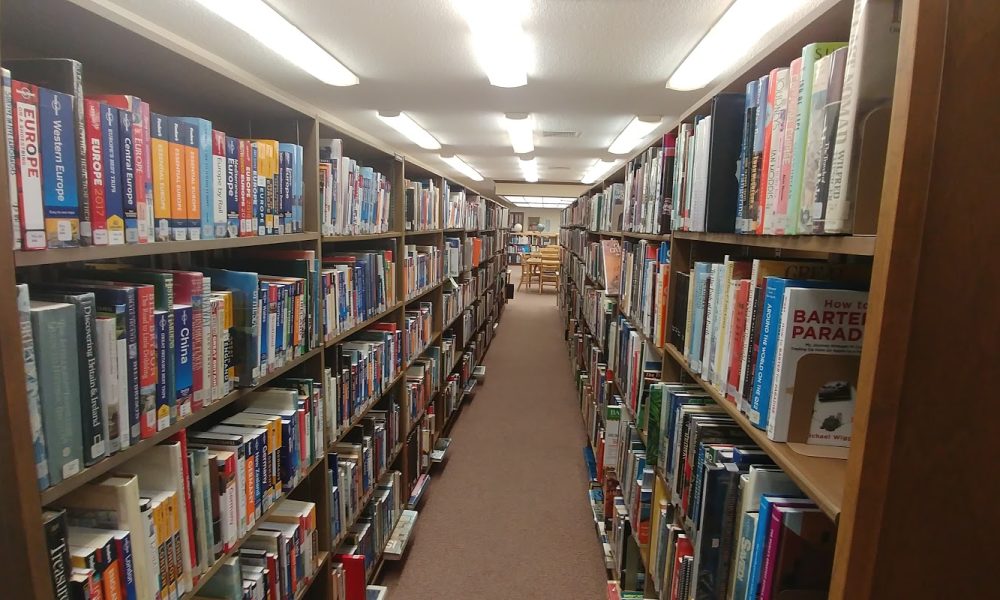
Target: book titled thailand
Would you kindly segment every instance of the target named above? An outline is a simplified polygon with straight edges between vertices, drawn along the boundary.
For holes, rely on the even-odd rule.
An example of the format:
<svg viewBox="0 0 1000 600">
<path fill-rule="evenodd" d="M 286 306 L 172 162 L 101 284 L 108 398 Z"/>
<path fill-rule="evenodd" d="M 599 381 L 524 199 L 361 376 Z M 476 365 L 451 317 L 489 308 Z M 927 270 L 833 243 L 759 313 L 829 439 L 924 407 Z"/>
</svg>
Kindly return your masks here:
<svg viewBox="0 0 1000 600">
<path fill-rule="evenodd" d="M 776 347 L 777 351 L 774 367 L 774 384 L 769 405 L 770 415 L 767 422 L 768 437 L 773 440 L 835 446 L 850 446 L 858 372 L 868 303 L 868 292 L 842 289 L 810 289 L 791 287 L 784 289 L 784 300 Z"/>
</svg>

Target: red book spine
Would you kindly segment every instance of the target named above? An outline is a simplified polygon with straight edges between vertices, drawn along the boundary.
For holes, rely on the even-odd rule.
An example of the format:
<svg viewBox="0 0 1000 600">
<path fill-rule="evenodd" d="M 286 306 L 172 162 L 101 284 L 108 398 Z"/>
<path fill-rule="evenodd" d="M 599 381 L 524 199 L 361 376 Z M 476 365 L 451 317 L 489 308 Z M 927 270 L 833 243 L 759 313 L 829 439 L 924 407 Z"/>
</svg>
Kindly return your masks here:
<svg viewBox="0 0 1000 600">
<path fill-rule="evenodd" d="M 192 308 L 192 396 L 191 411 L 197 411 L 204 407 L 205 401 L 205 384 L 203 376 L 203 320 L 206 314 L 206 304 L 208 299 L 203 297 L 203 274 L 196 272 L 173 271 L 175 303 L 180 304 L 190 304 Z M 199 302 L 194 301 L 195 297 L 200 297 Z"/>
<path fill-rule="evenodd" d="M 743 342 L 747 334 L 746 306 L 749 300 L 750 280 L 740 280 L 736 291 L 731 341 L 726 394 L 726 398 L 735 403 L 739 388 L 743 354 Z"/>
<path fill-rule="evenodd" d="M 44 218 L 42 187 L 42 159 L 39 135 L 38 91 L 36 86 L 13 80 L 12 85 L 14 138 L 15 146 L 19 215 L 23 250 L 45 249 L 47 245 Z"/>
<path fill-rule="evenodd" d="M 189 547 L 190 565 L 193 569 L 197 567 L 197 552 L 194 534 L 194 522 L 192 508 L 192 494 L 191 489 L 189 464 L 187 458 L 187 447 L 186 430 L 182 429 L 169 438 L 171 442 L 177 442 L 180 446 L 181 469 L 184 485 L 184 493 L 187 500 L 184 504 L 186 512 L 187 521 L 189 525 L 187 529 L 188 537 L 187 543 Z"/>
<path fill-rule="evenodd" d="M 104 172 L 104 157 L 102 141 L 100 102 L 86 98 L 85 103 L 85 129 L 87 153 L 87 180 L 93 240 L 93 245 L 109 245 L 108 237 Z"/>
<path fill-rule="evenodd" d="M 366 575 L 363 555 L 353 555 L 339 554 L 333 557 L 343 565 L 345 577 L 346 600 L 366 600 Z"/>
<path fill-rule="evenodd" d="M 154 316 L 155 304 L 154 289 L 152 285 L 136 285 L 137 301 L 137 315 L 140 389 L 155 389 L 157 381 L 157 373 L 156 338 Z M 156 433 L 156 409 L 154 401 L 152 406 L 140 405 L 140 432 L 143 439 L 150 437 Z"/>
<path fill-rule="evenodd" d="M 759 597 L 763 600 L 772 598 L 773 593 L 775 568 L 785 513 L 777 505 L 772 508 L 764 552 L 761 573 L 760 593 Z"/>
<path fill-rule="evenodd" d="M 252 149 L 250 140 L 240 140 L 239 159 L 240 182 L 239 192 L 240 236 L 256 236 L 256 229 L 253 222 L 252 207 L 254 184 L 252 173 Z"/>
</svg>

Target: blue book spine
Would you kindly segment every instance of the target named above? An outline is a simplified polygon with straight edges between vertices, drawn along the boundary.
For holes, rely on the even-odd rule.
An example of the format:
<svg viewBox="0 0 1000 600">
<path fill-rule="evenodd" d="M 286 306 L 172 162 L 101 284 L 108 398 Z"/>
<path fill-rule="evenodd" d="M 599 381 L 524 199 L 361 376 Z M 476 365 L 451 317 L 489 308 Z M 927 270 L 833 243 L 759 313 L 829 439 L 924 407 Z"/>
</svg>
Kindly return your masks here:
<svg viewBox="0 0 1000 600">
<path fill-rule="evenodd" d="M 293 162 L 293 232 L 304 232 L 304 222 L 303 201 L 304 191 L 303 168 L 303 147 L 299 144 L 294 145 Z"/>
<path fill-rule="evenodd" d="M 227 237 L 234 238 L 239 236 L 240 221 L 239 212 L 239 153 L 238 142 L 236 138 L 227 136 L 225 149 L 226 153 L 226 169 L 225 173 L 226 181 L 227 230 Z"/>
<path fill-rule="evenodd" d="M 109 290 L 108 295 L 114 297 L 107 299 L 111 302 L 125 304 L 127 317 L 126 324 L 126 335 L 128 351 L 127 363 L 128 367 L 128 411 L 130 440 L 133 445 L 141 441 L 141 397 L 139 371 L 139 357 L 138 342 L 139 338 L 137 294 L 134 288 L 128 288 L 121 290 Z M 102 301 L 101 296 L 97 296 L 98 302 Z"/>
<path fill-rule="evenodd" d="M 258 436 L 251 439 L 251 445 L 255 457 L 254 461 L 255 479 L 255 495 L 257 515 L 259 518 L 265 509 L 264 505 L 265 499 L 265 468 L 266 464 L 264 455 L 265 450 L 262 436 Z"/>
<path fill-rule="evenodd" d="M 49 248 L 78 247 L 80 242 L 80 207 L 77 174 L 77 147 L 74 139 L 73 96 L 39 87 L 39 111 L 42 151 L 42 179 L 43 202 L 47 243 Z"/>
<path fill-rule="evenodd" d="M 282 195 L 282 203 L 283 215 L 282 220 L 284 233 L 293 233 L 293 172 L 293 151 L 290 149 L 281 153 L 282 171 L 281 183 Z"/>
<path fill-rule="evenodd" d="M 270 318 L 270 302 L 269 289 L 271 284 L 264 282 L 260 282 L 259 287 L 259 302 L 260 308 L 259 312 L 261 321 L 259 343 L 260 365 L 268 365 L 268 352 L 270 341 L 269 336 Z"/>
<path fill-rule="evenodd" d="M 258 235 L 263 236 L 269 233 L 266 228 L 265 209 L 265 201 L 266 187 L 259 173 L 258 166 L 259 155 L 261 151 L 257 143 L 252 143 L 251 165 L 253 201 L 252 212 L 254 227 Z"/>
<path fill-rule="evenodd" d="M 173 309 L 175 326 L 174 331 L 175 336 L 174 351 L 174 378 L 176 394 L 176 411 L 171 411 L 171 414 L 181 418 L 188 416 L 191 412 L 191 406 L 193 398 L 193 386 L 192 309 L 191 305 L 174 305 Z"/>
<path fill-rule="evenodd" d="M 104 155 L 106 211 L 109 235 L 109 244 L 125 244 L 125 218 L 122 189 L 123 185 L 119 156 L 121 149 L 119 138 L 119 110 L 102 102 L 101 106 L 102 130 L 102 136 Z"/>
<path fill-rule="evenodd" d="M 752 548 L 746 587 L 746 599 L 753 600 L 757 598 L 759 585 L 762 572 L 764 554 L 768 529 L 771 520 L 770 518 L 773 506 L 773 500 L 765 495 L 761 495 L 756 528 L 753 537 Z"/>
<path fill-rule="evenodd" d="M 279 285 L 278 290 L 277 303 L 277 314 L 275 344 L 275 351 L 277 356 L 283 356 L 288 345 L 286 342 L 286 337 L 290 329 L 287 322 L 286 315 L 287 307 L 289 307 L 288 298 L 288 285 Z"/>
<path fill-rule="evenodd" d="M 131 538 L 131 533 L 126 533 L 121 540 L 121 551 L 122 563 L 121 568 L 127 600 L 138 600 L 135 576 L 135 566 Z"/>
<path fill-rule="evenodd" d="M 194 138 L 198 149 L 199 182 L 200 223 L 193 223 L 194 227 L 200 224 L 201 232 L 201 239 L 215 239 L 214 212 L 212 197 L 213 184 L 212 129 L 212 122 L 205 119 L 194 117 L 178 117 L 179 120 L 191 126 L 194 131 Z"/>
<path fill-rule="evenodd" d="M 235 361 L 237 365 L 237 381 L 240 388 L 255 385 L 260 373 L 260 359 L 258 325 L 260 320 L 258 299 L 259 293 L 258 275 L 254 273 L 221 269 L 205 268 L 202 272 L 210 277 L 213 289 L 232 291 L 234 305 Z"/>
<path fill-rule="evenodd" d="M 169 383 L 167 375 L 167 362 L 169 328 L 168 326 L 167 311 L 157 310 L 154 314 L 154 322 L 156 334 L 157 374 L 157 381 L 155 389 L 156 414 L 170 414 L 168 387 Z M 170 423 L 161 423 L 165 427 Z"/>
<path fill-rule="evenodd" d="M 126 243 L 138 243 L 138 215 L 135 174 L 135 155 L 136 151 L 132 129 L 132 114 L 130 110 L 116 109 L 118 114 L 119 160 L 121 189 L 125 227 L 125 235 Z"/>
<path fill-rule="evenodd" d="M 737 161 L 737 170 L 738 182 L 737 191 L 736 232 L 741 233 L 746 231 L 744 213 L 747 200 L 746 194 L 749 186 L 749 165 L 748 160 L 752 152 L 752 147 L 754 139 L 753 133 L 754 129 L 748 126 L 747 118 L 756 107 L 757 95 L 757 81 L 753 80 L 747 83 L 745 91 L 744 118 L 744 129 L 742 137 L 740 156 Z"/>
<path fill-rule="evenodd" d="M 743 513 L 739 539 L 736 550 L 736 566 L 732 584 L 733 588 L 732 599 L 737 600 L 747 600 L 747 594 L 752 553 L 754 548 L 754 539 L 757 525 L 758 513 L 754 512 Z"/>
</svg>

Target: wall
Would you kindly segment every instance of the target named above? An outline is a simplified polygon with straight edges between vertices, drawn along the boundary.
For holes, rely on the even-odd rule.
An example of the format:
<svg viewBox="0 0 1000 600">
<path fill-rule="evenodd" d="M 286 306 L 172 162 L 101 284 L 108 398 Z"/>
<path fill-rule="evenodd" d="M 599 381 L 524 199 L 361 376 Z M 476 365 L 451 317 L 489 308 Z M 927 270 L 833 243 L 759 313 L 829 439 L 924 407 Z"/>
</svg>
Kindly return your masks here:
<svg viewBox="0 0 1000 600">
<path fill-rule="evenodd" d="M 510 209 L 510 213 L 519 212 L 524 212 L 524 219 L 525 229 L 527 229 L 529 221 L 531 217 L 539 217 L 541 224 L 546 224 L 545 231 L 549 232 L 558 231 L 561 211 L 560 209 L 552 209 L 522 208 L 514 207 Z"/>
</svg>

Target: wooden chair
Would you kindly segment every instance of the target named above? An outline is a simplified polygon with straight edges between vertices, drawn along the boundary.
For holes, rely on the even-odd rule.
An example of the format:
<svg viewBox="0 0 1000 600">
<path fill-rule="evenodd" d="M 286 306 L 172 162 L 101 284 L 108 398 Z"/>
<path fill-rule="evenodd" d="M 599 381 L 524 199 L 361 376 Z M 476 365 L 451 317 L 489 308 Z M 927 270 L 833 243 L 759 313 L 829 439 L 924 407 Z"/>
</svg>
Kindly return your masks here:
<svg viewBox="0 0 1000 600">
<path fill-rule="evenodd" d="M 553 284 L 558 293 L 560 282 L 560 272 L 561 262 L 556 258 L 543 258 L 541 262 L 538 278 L 539 292 L 543 292 L 545 284 Z"/>
<path fill-rule="evenodd" d="M 522 286 L 526 286 L 530 291 L 532 280 L 538 281 L 540 273 L 540 268 L 542 261 L 541 257 L 530 255 L 526 255 L 522 261 L 521 268 L 521 275 L 517 289 L 520 290 Z"/>
</svg>

